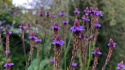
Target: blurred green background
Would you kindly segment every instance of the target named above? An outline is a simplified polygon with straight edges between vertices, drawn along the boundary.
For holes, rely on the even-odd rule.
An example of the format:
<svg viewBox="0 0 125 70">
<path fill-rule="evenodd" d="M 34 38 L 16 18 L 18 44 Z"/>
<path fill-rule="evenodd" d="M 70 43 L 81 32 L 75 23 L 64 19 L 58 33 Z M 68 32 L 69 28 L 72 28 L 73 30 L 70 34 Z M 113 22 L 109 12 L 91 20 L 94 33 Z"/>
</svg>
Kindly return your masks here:
<svg viewBox="0 0 125 70">
<path fill-rule="evenodd" d="M 78 8 L 80 11 L 81 12 L 79 16 L 78 17 L 79 21 L 82 23 L 81 17 L 84 15 L 84 10 L 86 7 L 90 7 L 97 8 L 102 11 L 103 15 L 104 16 L 99 19 L 99 22 L 102 26 L 99 31 L 99 33 L 97 41 L 96 46 L 100 47 L 100 50 L 103 54 L 99 56 L 99 60 L 97 68 L 97 70 L 101 70 L 102 66 L 103 66 L 108 53 L 108 48 L 107 43 L 108 45 L 109 38 L 112 38 L 117 44 L 113 51 L 113 54 L 106 68 L 106 70 L 115 70 L 117 66 L 117 63 L 121 62 L 122 60 L 125 61 L 125 56 L 124 52 L 125 48 L 125 23 L 125 0 L 34 0 L 34 1 L 29 3 L 29 4 L 31 7 L 32 8 L 28 9 L 24 6 L 15 6 L 12 2 L 11 0 L 0 0 L 0 21 L 1 21 L 5 20 L 6 22 L 0 25 L 5 27 L 9 25 L 10 31 L 14 32 L 10 35 L 10 46 L 11 54 L 8 56 L 15 65 L 12 68 L 12 70 L 24 70 L 25 68 L 25 61 L 22 44 L 21 35 L 21 31 L 19 27 L 19 26 L 23 20 L 24 21 L 26 26 L 27 26 L 27 23 L 30 22 L 34 28 L 35 24 L 35 20 L 38 19 L 38 25 L 36 33 L 36 35 L 41 37 L 42 41 L 40 45 L 41 46 L 40 53 L 40 70 L 51 70 L 50 59 L 53 58 L 54 54 L 52 42 L 53 40 L 53 32 L 50 27 L 50 29 L 46 29 L 46 30 L 50 30 L 50 32 L 49 34 L 48 32 L 46 37 L 44 30 L 43 32 L 43 27 L 46 25 L 44 21 L 42 24 L 41 23 L 41 19 L 39 15 L 38 14 L 40 11 L 42 9 L 44 13 L 45 14 L 47 10 L 50 11 L 51 15 L 50 13 L 51 16 L 53 11 L 54 13 L 55 11 L 56 17 L 51 24 L 50 20 L 49 22 L 52 27 L 55 21 L 59 21 L 58 22 L 61 27 L 62 20 L 61 22 L 61 18 L 59 15 L 60 11 L 63 10 L 66 12 L 64 18 L 69 21 L 68 28 L 68 29 L 73 25 L 75 16 L 74 12 L 75 8 Z M 69 43 L 70 48 L 69 49 L 67 52 L 67 66 L 68 66 L 70 61 L 71 55 L 71 49 L 73 40 L 72 39 L 72 32 L 68 30 L 66 43 Z M 30 41 L 28 38 L 28 30 L 25 30 L 25 42 L 27 54 L 28 57 L 30 46 Z M 0 45 L 0 70 L 4 70 L 5 69 L 3 66 L 5 62 L 5 57 L 3 53 L 2 54 L 2 49 Z M 35 70 L 36 64 L 36 43 L 35 45 L 35 49 L 33 53 L 33 59 L 32 63 L 29 67 L 28 70 L 31 70 L 33 67 Z M 6 30 L 4 28 L 1 32 L 4 49 L 5 51 L 5 45 L 6 39 L 4 34 L 3 36 L 3 32 Z M 62 66 L 62 70 L 64 70 L 63 57 L 62 55 L 61 66 Z M 62 31 L 60 29 L 58 34 L 63 35 Z M 76 70 L 80 70 L 79 65 L 77 66 Z M 92 66 L 93 61 L 92 59 L 90 66 L 91 64 Z M 43 18 L 45 20 L 46 17 L 44 15 Z M 79 63 L 78 62 L 78 58 L 77 61 L 78 65 Z"/>
</svg>

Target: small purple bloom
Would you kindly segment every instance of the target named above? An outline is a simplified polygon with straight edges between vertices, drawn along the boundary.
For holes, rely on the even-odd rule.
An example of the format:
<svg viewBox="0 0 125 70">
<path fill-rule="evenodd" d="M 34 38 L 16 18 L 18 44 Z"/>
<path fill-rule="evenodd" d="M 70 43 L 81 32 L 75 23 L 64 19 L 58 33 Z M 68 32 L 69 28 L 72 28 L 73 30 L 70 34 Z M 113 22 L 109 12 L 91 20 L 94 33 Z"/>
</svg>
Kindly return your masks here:
<svg viewBox="0 0 125 70">
<path fill-rule="evenodd" d="M 89 19 L 84 19 L 89 22 L 91 20 Z"/>
<path fill-rule="evenodd" d="M 72 63 L 72 66 L 75 67 L 77 66 L 77 63 Z"/>
<path fill-rule="evenodd" d="M 62 11 L 60 12 L 60 16 L 62 16 L 66 13 L 63 11 Z"/>
<path fill-rule="evenodd" d="M 8 23 L 6 26 L 9 30 L 10 26 Z"/>
<path fill-rule="evenodd" d="M 77 32 L 84 31 L 85 30 L 83 26 L 80 26 L 80 24 L 77 18 L 74 23 L 74 26 L 73 26 L 69 29 L 73 32 Z"/>
<path fill-rule="evenodd" d="M 90 41 L 93 37 L 94 36 L 91 36 L 87 38 L 86 41 Z"/>
<path fill-rule="evenodd" d="M 78 7 L 74 12 L 75 14 L 79 14 L 80 12 L 78 9 Z"/>
<path fill-rule="evenodd" d="M 6 51 L 3 53 L 7 54 L 5 53 L 9 54 L 12 52 L 9 50 L 8 49 L 8 52 Z"/>
<path fill-rule="evenodd" d="M 115 47 L 116 43 L 114 43 L 114 42 L 110 37 L 109 44 L 106 44 L 110 47 L 111 45 L 111 47 Z"/>
<path fill-rule="evenodd" d="M 96 28 L 102 27 L 100 26 L 102 25 L 97 22 L 95 25 Z"/>
<path fill-rule="evenodd" d="M 54 12 L 52 14 L 52 18 L 55 18 L 56 16 Z"/>
<path fill-rule="evenodd" d="M 31 25 L 30 22 L 28 22 L 28 26 L 30 29 Z"/>
<path fill-rule="evenodd" d="M 103 16 L 102 13 L 102 11 L 97 11 L 96 14 L 98 16 Z"/>
<path fill-rule="evenodd" d="M 79 38 L 84 38 L 84 33 L 81 31 L 79 35 Z"/>
<path fill-rule="evenodd" d="M 0 31 L 5 27 L 0 26 Z"/>
<path fill-rule="evenodd" d="M 0 21 L 1 24 L 3 24 L 7 21 L 4 20 L 2 21 Z"/>
<path fill-rule="evenodd" d="M 42 41 L 40 38 L 38 38 L 34 41 L 38 43 Z"/>
<path fill-rule="evenodd" d="M 38 14 L 41 16 L 43 16 L 43 11 L 41 10 L 42 11 Z"/>
<path fill-rule="evenodd" d="M 64 43 L 63 39 L 62 41 L 61 38 L 59 34 L 57 35 L 55 40 L 53 40 L 52 44 L 62 46 Z"/>
<path fill-rule="evenodd" d="M 38 24 L 38 20 L 36 18 L 35 23 L 36 24 Z"/>
<path fill-rule="evenodd" d="M 51 59 L 50 62 L 52 65 L 55 61 L 55 59 Z"/>
<path fill-rule="evenodd" d="M 63 24 L 68 24 L 68 21 L 64 20 L 63 19 Z"/>
<path fill-rule="evenodd" d="M 6 65 L 5 63 L 4 67 L 10 67 L 14 65 L 15 64 L 10 62 L 12 61 L 9 59 L 8 58 Z"/>
<path fill-rule="evenodd" d="M 9 30 L 6 26 L 6 31 L 2 34 L 9 34 L 9 35 L 13 32 L 9 31 Z"/>
<path fill-rule="evenodd" d="M 83 15 L 82 20 L 83 20 L 87 19 L 85 17 L 85 15 Z"/>
<path fill-rule="evenodd" d="M 99 47 L 95 48 L 97 49 L 91 54 L 99 55 L 102 54 L 99 49 Z"/>
<path fill-rule="evenodd" d="M 49 17 L 49 11 L 47 11 L 48 12 L 44 15 L 48 17 Z"/>
<path fill-rule="evenodd" d="M 118 62 L 118 67 L 115 68 L 119 70 L 122 68 L 125 68 L 125 65 L 124 65 L 122 60 L 119 64 Z"/>
<path fill-rule="evenodd" d="M 29 36 L 29 39 L 34 40 L 38 38 L 36 37 L 34 31 L 33 33 L 32 31 L 31 36 Z"/>
<path fill-rule="evenodd" d="M 19 26 L 22 30 L 26 29 L 26 25 L 25 27 L 23 20 L 20 26 Z"/>
<path fill-rule="evenodd" d="M 54 30 L 56 30 L 60 29 L 60 25 L 59 27 L 57 20 L 54 25 L 55 26 L 52 26 L 53 31 Z"/>
</svg>

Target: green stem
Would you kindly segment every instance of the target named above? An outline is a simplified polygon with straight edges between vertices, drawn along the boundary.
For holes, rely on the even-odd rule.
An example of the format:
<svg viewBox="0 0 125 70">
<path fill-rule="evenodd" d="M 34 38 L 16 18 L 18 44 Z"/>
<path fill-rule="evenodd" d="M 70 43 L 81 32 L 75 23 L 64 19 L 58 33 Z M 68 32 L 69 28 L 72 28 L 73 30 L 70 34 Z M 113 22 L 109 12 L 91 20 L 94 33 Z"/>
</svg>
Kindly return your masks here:
<svg viewBox="0 0 125 70">
<path fill-rule="evenodd" d="M 66 70 L 66 44 L 64 47 L 64 62 L 65 70 Z"/>
<path fill-rule="evenodd" d="M 92 50 L 91 52 L 92 45 L 90 40 L 89 45 L 89 59 L 87 67 L 87 70 L 89 70 L 90 63 L 92 56 Z"/>
</svg>

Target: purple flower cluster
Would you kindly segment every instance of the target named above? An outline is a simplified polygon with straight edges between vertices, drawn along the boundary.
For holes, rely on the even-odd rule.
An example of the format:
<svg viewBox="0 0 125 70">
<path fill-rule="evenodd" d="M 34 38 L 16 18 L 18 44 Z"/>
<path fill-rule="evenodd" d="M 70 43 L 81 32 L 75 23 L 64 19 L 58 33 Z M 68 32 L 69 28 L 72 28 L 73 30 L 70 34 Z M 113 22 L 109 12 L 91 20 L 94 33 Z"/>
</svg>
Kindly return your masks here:
<svg viewBox="0 0 125 70">
<path fill-rule="evenodd" d="M 48 12 L 44 15 L 48 17 L 49 17 L 49 11 L 47 11 Z"/>
<path fill-rule="evenodd" d="M 31 25 L 30 22 L 28 22 L 28 26 L 30 29 Z"/>
<path fill-rule="evenodd" d="M 54 12 L 52 14 L 52 18 L 55 18 L 56 16 Z"/>
<path fill-rule="evenodd" d="M 2 21 L 0 21 L 1 24 L 3 24 L 7 21 L 4 20 Z"/>
<path fill-rule="evenodd" d="M 79 14 L 80 12 L 78 9 L 78 7 L 74 12 L 75 14 Z"/>
<path fill-rule="evenodd" d="M 81 32 L 80 31 L 79 38 L 84 38 L 84 34 L 85 33 Z"/>
<path fill-rule="evenodd" d="M 14 65 L 15 64 L 10 62 L 12 61 L 9 59 L 8 58 L 6 65 L 5 63 L 4 67 L 10 67 Z"/>
<path fill-rule="evenodd" d="M 62 46 L 64 43 L 63 39 L 62 41 L 61 38 L 59 34 L 57 35 L 55 40 L 53 40 L 52 44 Z"/>
<path fill-rule="evenodd" d="M 8 51 L 4 51 L 5 54 L 10 54 L 11 52 L 9 49 Z"/>
<path fill-rule="evenodd" d="M 5 27 L 0 26 L 0 31 Z"/>
<path fill-rule="evenodd" d="M 74 26 L 73 26 L 69 29 L 73 32 L 77 32 L 84 31 L 85 30 L 83 26 L 80 26 L 80 24 L 77 18 L 74 23 Z"/>
<path fill-rule="evenodd" d="M 64 20 L 63 19 L 63 24 L 68 24 L 68 21 Z"/>
<path fill-rule="evenodd" d="M 82 20 L 86 20 L 85 15 L 83 15 Z"/>
<path fill-rule="evenodd" d="M 91 54 L 99 55 L 102 54 L 99 49 L 99 47 L 95 48 L 97 49 Z"/>
<path fill-rule="evenodd" d="M 75 67 L 77 66 L 77 63 L 72 63 L 72 66 Z"/>
<path fill-rule="evenodd" d="M 34 41 L 38 43 L 42 41 L 40 38 L 38 38 Z"/>
<path fill-rule="evenodd" d="M 33 33 L 32 31 L 31 36 L 29 36 L 29 39 L 34 40 L 38 38 L 36 37 L 34 31 Z"/>
<path fill-rule="evenodd" d="M 94 36 L 92 36 L 89 37 L 85 40 L 89 42 L 93 37 Z"/>
<path fill-rule="evenodd" d="M 60 25 L 59 27 L 57 20 L 54 25 L 55 26 L 52 26 L 53 31 L 54 30 L 56 30 L 60 29 Z"/>
<path fill-rule="evenodd" d="M 122 60 L 119 64 L 118 62 L 118 67 L 115 68 L 119 70 L 122 68 L 124 68 L 125 70 L 125 64 L 124 66 L 123 62 Z"/>
<path fill-rule="evenodd" d="M 84 19 L 89 22 L 90 21 L 89 17 L 88 19 Z"/>
<path fill-rule="evenodd" d="M 65 13 L 63 10 L 60 12 L 60 16 L 63 16 Z"/>
<path fill-rule="evenodd" d="M 114 43 L 114 42 L 110 37 L 109 44 L 106 44 L 110 47 L 111 45 L 111 47 L 115 47 L 116 43 Z"/>
<path fill-rule="evenodd" d="M 43 11 L 41 10 L 42 11 L 38 14 L 41 16 L 43 16 Z"/>
<path fill-rule="evenodd" d="M 86 16 L 90 15 L 89 14 L 90 12 L 91 14 L 91 12 L 87 6 L 86 9 L 84 11 Z"/>
<path fill-rule="evenodd" d="M 95 25 L 96 29 L 97 28 L 101 27 L 101 23 L 100 25 L 98 21 Z"/>
<path fill-rule="evenodd" d="M 2 34 L 9 34 L 9 35 L 13 32 L 9 31 L 9 30 L 6 26 L 6 31 Z"/>
<path fill-rule="evenodd" d="M 36 18 L 35 23 L 36 24 L 38 24 L 38 20 Z"/>
<path fill-rule="evenodd" d="M 25 27 L 23 20 L 20 26 L 19 26 L 22 30 L 26 29 L 26 25 Z"/>
<path fill-rule="evenodd" d="M 50 62 L 52 65 L 55 61 L 55 59 L 51 59 Z"/>
</svg>

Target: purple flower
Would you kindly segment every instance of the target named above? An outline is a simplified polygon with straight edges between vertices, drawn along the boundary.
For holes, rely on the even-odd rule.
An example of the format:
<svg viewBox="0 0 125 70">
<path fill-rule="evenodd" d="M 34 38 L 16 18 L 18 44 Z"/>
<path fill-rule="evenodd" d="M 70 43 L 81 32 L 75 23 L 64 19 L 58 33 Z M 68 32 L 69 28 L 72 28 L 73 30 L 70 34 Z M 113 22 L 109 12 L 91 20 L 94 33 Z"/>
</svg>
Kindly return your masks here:
<svg viewBox="0 0 125 70">
<path fill-rule="evenodd" d="M 40 38 L 38 38 L 34 41 L 38 43 L 42 41 Z"/>
<path fill-rule="evenodd" d="M 55 61 L 55 59 L 51 59 L 50 62 L 52 65 Z"/>
<path fill-rule="evenodd" d="M 62 41 L 61 38 L 59 34 L 57 35 L 55 40 L 53 40 L 52 44 L 62 46 L 64 43 L 63 39 Z"/>
<path fill-rule="evenodd" d="M 89 19 L 84 19 L 89 22 L 91 20 Z"/>
<path fill-rule="evenodd" d="M 0 31 L 5 27 L 0 26 Z"/>
<path fill-rule="evenodd" d="M 75 67 L 77 66 L 77 63 L 72 63 L 72 66 Z"/>
<path fill-rule="evenodd" d="M 44 15 L 48 17 L 49 17 L 49 11 L 47 11 L 48 12 Z"/>
<path fill-rule="evenodd" d="M 102 54 L 99 49 L 99 47 L 95 48 L 97 49 L 91 54 L 99 55 Z"/>
<path fill-rule="evenodd" d="M 12 61 L 9 59 L 8 58 L 6 65 L 5 63 L 4 67 L 10 67 L 14 65 L 15 64 L 10 62 Z"/>
<path fill-rule="evenodd" d="M 22 30 L 26 29 L 26 25 L 25 27 L 23 20 L 20 26 L 19 26 Z"/>
<path fill-rule="evenodd" d="M 101 23 L 100 25 L 98 21 L 95 25 L 96 29 L 97 28 L 101 27 Z"/>
<path fill-rule="evenodd" d="M 94 36 L 92 36 L 89 37 L 85 40 L 89 42 L 93 37 Z"/>
<path fill-rule="evenodd" d="M 111 47 L 115 47 L 116 43 L 114 43 L 114 42 L 110 37 L 109 44 L 106 44 L 110 47 L 111 45 Z"/>
<path fill-rule="evenodd" d="M 90 15 L 89 14 L 90 12 L 91 14 L 91 12 L 87 6 L 86 9 L 84 11 L 86 16 Z"/>
<path fill-rule="evenodd" d="M 82 20 L 86 20 L 85 15 L 83 15 Z"/>
<path fill-rule="evenodd" d="M 30 29 L 31 25 L 30 22 L 28 22 L 28 26 Z"/>
<path fill-rule="evenodd" d="M 10 26 L 8 23 L 6 26 L 9 30 Z"/>
<path fill-rule="evenodd" d="M 9 31 L 9 30 L 6 26 L 6 31 L 2 34 L 9 34 L 9 35 L 13 32 Z"/>
<path fill-rule="evenodd" d="M 8 52 L 6 51 L 4 51 L 5 55 L 6 53 L 8 54 L 12 53 L 11 52 L 9 49 Z"/>
<path fill-rule="evenodd" d="M 2 21 L 0 21 L 1 24 L 3 24 L 7 21 L 4 20 Z"/>
<path fill-rule="evenodd" d="M 31 36 L 29 36 L 29 39 L 34 40 L 38 38 L 36 37 L 34 31 L 33 33 L 32 31 Z"/>
<path fill-rule="evenodd" d="M 55 26 L 52 26 L 53 31 L 54 30 L 56 30 L 60 29 L 60 25 L 59 27 L 57 20 L 54 25 Z"/>
<path fill-rule="evenodd" d="M 63 24 L 68 24 L 68 21 L 64 20 L 63 19 Z"/>
<path fill-rule="evenodd" d="M 60 16 L 62 16 L 66 13 L 63 11 L 62 11 L 60 12 Z"/>
<path fill-rule="evenodd" d="M 122 60 L 119 64 L 118 62 L 118 67 L 115 68 L 119 70 L 122 68 L 125 68 L 125 65 L 124 65 Z"/>
<path fill-rule="evenodd" d="M 73 26 L 69 29 L 73 32 L 77 32 L 84 31 L 85 30 L 82 25 L 81 27 L 80 24 L 77 18 L 74 23 L 74 26 Z"/>
<path fill-rule="evenodd" d="M 97 11 L 96 14 L 98 16 L 103 16 L 102 13 L 102 11 Z"/>
<path fill-rule="evenodd" d="M 42 18 L 43 15 L 43 11 L 41 9 L 41 12 L 39 14 Z"/>
<path fill-rule="evenodd" d="M 35 23 L 36 24 L 38 24 L 38 20 L 36 18 Z"/>
<path fill-rule="evenodd" d="M 81 32 L 80 31 L 79 38 L 84 38 L 84 34 L 85 33 Z"/>
<path fill-rule="evenodd" d="M 55 18 L 56 16 L 54 12 L 52 14 L 52 18 Z"/>
<path fill-rule="evenodd" d="M 80 12 L 78 9 L 78 7 L 74 12 L 75 14 L 79 14 Z"/>
</svg>

